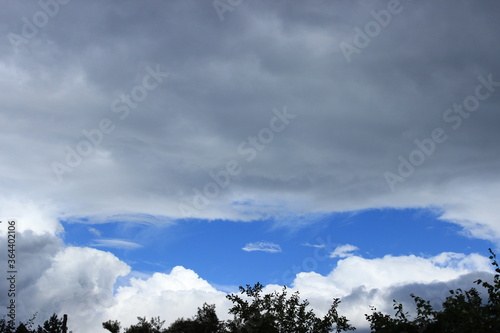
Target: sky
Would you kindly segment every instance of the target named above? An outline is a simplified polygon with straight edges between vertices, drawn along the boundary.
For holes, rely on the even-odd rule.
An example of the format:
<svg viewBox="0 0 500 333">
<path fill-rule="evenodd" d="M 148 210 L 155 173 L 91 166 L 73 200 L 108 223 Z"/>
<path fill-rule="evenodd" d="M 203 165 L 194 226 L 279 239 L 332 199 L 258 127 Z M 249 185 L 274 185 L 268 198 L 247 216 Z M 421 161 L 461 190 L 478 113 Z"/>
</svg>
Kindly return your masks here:
<svg viewBox="0 0 500 333">
<path fill-rule="evenodd" d="M 16 220 L 16 320 L 28 320 L 35 312 L 42 321 L 53 313 L 68 314 L 70 329 L 77 333 L 104 332 L 101 322 L 117 318 L 125 327 L 136 322 L 136 316 L 161 316 L 168 324 L 180 317 L 191 317 L 204 302 L 216 305 L 220 319 L 228 319 L 229 301 L 224 297 L 242 286 L 261 282 L 268 293 L 285 285 L 308 299 L 319 316 L 325 313 L 334 296 L 342 299 L 339 309 L 361 333 L 369 329 L 364 317 L 372 305 L 390 314 L 394 298 L 411 307 L 410 293 L 422 295 L 437 305 L 444 300 L 449 289 L 470 287 L 476 278 L 492 278 L 488 248 L 498 251 L 500 243 L 499 109 L 500 105 L 500 5 L 494 1 L 341 0 L 271 1 L 258 0 L 86 1 L 68 0 L 0 1 L 0 244 L 7 244 L 8 221 Z M 0 279 L 0 307 L 6 310 L 8 281 Z M 8 274 L 6 246 L 0 253 L 1 274 Z"/>
</svg>

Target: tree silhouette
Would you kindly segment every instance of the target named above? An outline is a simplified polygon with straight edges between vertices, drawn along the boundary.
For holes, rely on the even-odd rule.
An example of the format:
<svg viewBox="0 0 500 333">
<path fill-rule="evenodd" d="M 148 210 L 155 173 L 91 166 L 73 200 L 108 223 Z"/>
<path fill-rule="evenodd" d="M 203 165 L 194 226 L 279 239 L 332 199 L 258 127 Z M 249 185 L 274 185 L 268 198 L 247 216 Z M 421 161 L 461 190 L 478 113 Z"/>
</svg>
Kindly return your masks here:
<svg viewBox="0 0 500 333">
<path fill-rule="evenodd" d="M 120 322 L 119 322 L 116 320 L 109 320 L 106 322 L 102 323 L 103 328 L 104 328 L 111 332 L 112 333 L 119 333 L 121 328 Z"/>
<path fill-rule="evenodd" d="M 125 329 L 125 333 L 163 333 L 167 330 L 162 328 L 164 324 L 164 320 L 162 321 L 159 316 L 157 317 L 152 317 L 149 322 L 145 317 L 137 317 L 138 323 L 129 327 Z M 104 328 L 112 333 L 119 333 L 121 328 L 120 322 L 116 320 L 109 320 L 102 323 L 103 328 Z"/>
<path fill-rule="evenodd" d="M 287 297 L 287 288 L 284 286 L 281 292 L 275 292 L 270 294 L 262 295 L 263 284 L 258 283 L 253 286 L 247 285 L 246 288 L 240 287 L 240 292 L 250 298 L 251 302 L 234 293 L 226 297 L 235 304 L 228 312 L 234 315 L 234 320 L 228 321 L 227 326 L 230 332 L 250 332 L 309 333 L 328 333 L 333 331 L 340 332 L 355 329 L 348 322 L 346 318 L 338 314 L 337 309 L 340 299 L 333 299 L 333 303 L 328 312 L 322 319 L 318 318 L 312 310 L 306 310 L 309 304 L 308 300 L 300 301 L 299 292 L 295 292 L 289 297 Z"/>
<path fill-rule="evenodd" d="M 203 308 L 198 308 L 197 313 L 192 319 L 185 319 L 181 318 L 175 321 L 166 331 L 168 333 L 214 333 L 223 332 L 224 324 L 220 322 L 217 316 L 215 309 L 215 305 L 209 305 L 205 302 L 202 307 Z"/>
<path fill-rule="evenodd" d="M 16 333 L 31 333 L 31 331 L 26 327 L 24 323 L 20 323 L 15 332 Z"/>
<path fill-rule="evenodd" d="M 0 320 L 0 333 L 14 333 L 15 331 L 15 327 L 12 327 L 11 323 L 4 318 L 3 318 L 1 319 Z"/>
<path fill-rule="evenodd" d="M 54 313 L 49 319 L 44 322 L 42 327 L 39 325 L 37 330 L 36 333 L 63 333 L 63 319 L 58 318 L 57 314 Z"/>
<path fill-rule="evenodd" d="M 149 322 L 146 319 L 146 317 L 138 317 L 138 321 L 140 321 L 135 325 L 131 325 L 127 330 L 126 328 L 125 333 L 161 333 L 165 332 L 165 329 L 162 329 L 162 325 L 163 326 L 165 321 L 160 320 L 160 319 L 159 315 L 158 317 L 152 317 Z"/>
<path fill-rule="evenodd" d="M 35 331 L 31 329 L 32 326 L 36 317 L 36 313 L 32 318 L 23 323 L 24 322 L 20 322 L 17 328 L 13 327 L 11 322 L 6 321 L 4 318 L 0 319 L 0 333 L 36 333 Z"/>
</svg>

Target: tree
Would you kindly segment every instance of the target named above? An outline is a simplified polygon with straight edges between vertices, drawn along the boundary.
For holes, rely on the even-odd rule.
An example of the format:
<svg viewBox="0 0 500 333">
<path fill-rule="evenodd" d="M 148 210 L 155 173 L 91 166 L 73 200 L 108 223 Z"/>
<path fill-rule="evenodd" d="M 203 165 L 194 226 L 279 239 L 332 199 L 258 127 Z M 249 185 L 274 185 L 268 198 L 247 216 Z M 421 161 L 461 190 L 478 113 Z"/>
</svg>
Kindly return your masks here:
<svg viewBox="0 0 500 333">
<path fill-rule="evenodd" d="M 15 327 L 12 327 L 11 323 L 4 318 L 3 318 L 1 319 L 0 320 L 0 333 L 14 333 L 15 331 Z"/>
<path fill-rule="evenodd" d="M 200 330 L 197 332 L 204 333 L 216 333 L 222 328 L 223 324 L 219 320 L 215 310 L 215 304 L 209 305 L 205 302 L 202 307 L 197 309 L 197 314 L 193 320 L 199 324 Z"/>
<path fill-rule="evenodd" d="M 43 326 L 38 325 L 37 333 L 63 333 L 63 319 L 58 318 L 57 314 L 54 313 L 50 318 L 43 323 Z"/>
<path fill-rule="evenodd" d="M 242 298 L 236 294 L 227 295 L 227 298 L 232 301 L 235 305 L 228 311 L 235 316 L 233 320 L 228 321 L 227 326 L 229 332 L 250 332 L 255 333 L 262 332 L 271 333 L 275 332 L 280 333 L 328 333 L 333 331 L 338 332 L 349 330 L 354 330 L 345 317 L 338 315 L 337 310 L 340 300 L 336 298 L 333 303 L 328 312 L 322 319 L 318 318 L 312 310 L 306 310 L 309 304 L 308 300 L 300 301 L 299 292 L 295 292 L 289 297 L 287 297 L 287 288 L 284 286 L 281 292 L 275 292 L 270 294 L 262 295 L 263 284 L 258 283 L 253 286 L 247 285 L 246 288 L 240 287 L 240 292 L 250 298 L 251 302 Z"/>
<path fill-rule="evenodd" d="M 106 322 L 102 323 L 103 328 L 104 328 L 111 332 L 112 333 L 119 333 L 121 328 L 120 322 L 116 320 L 109 320 Z"/>
<path fill-rule="evenodd" d="M 31 331 L 26 327 L 24 323 L 20 323 L 15 332 L 16 333 L 31 333 Z"/>
<path fill-rule="evenodd" d="M 4 318 L 0 319 L 0 333 L 36 333 L 32 328 L 34 322 L 36 318 L 36 313 L 32 318 L 23 323 L 21 321 L 16 329 L 14 325 L 13 327 L 11 321 L 6 321 Z"/>
<path fill-rule="evenodd" d="M 486 289 L 488 294 L 488 301 L 484 308 L 483 315 L 487 324 L 486 325 L 488 332 L 500 332 L 500 268 L 498 263 L 496 259 L 496 254 L 489 248 L 490 255 L 490 260 L 492 260 L 492 264 L 495 268 L 495 273 L 493 283 L 484 282 L 480 279 L 475 281 L 476 284 L 480 285 Z"/>
<path fill-rule="evenodd" d="M 162 325 L 163 326 L 165 321 L 160 320 L 160 319 L 159 315 L 158 317 L 152 317 L 149 322 L 146 319 L 146 317 L 137 317 L 139 322 L 135 325 L 131 325 L 130 327 L 125 330 L 125 333 L 164 333 L 166 329 L 162 329 Z"/>
<path fill-rule="evenodd" d="M 413 323 L 409 321 L 409 317 L 407 312 L 404 312 L 402 304 L 398 304 L 394 299 L 394 309 L 396 313 L 393 319 L 390 315 L 389 315 L 376 311 L 375 307 L 371 308 L 373 312 L 371 315 L 365 315 L 366 319 L 370 322 L 370 328 L 372 332 L 383 333 L 399 333 L 403 332 L 410 333 L 421 333 L 418 326 Z"/>
<path fill-rule="evenodd" d="M 224 324 L 219 321 L 215 309 L 215 305 L 209 305 L 205 302 L 202 307 L 203 308 L 198 308 L 197 313 L 192 319 L 184 319 L 182 318 L 175 321 L 166 331 L 168 333 L 217 333 L 222 331 Z"/>
</svg>

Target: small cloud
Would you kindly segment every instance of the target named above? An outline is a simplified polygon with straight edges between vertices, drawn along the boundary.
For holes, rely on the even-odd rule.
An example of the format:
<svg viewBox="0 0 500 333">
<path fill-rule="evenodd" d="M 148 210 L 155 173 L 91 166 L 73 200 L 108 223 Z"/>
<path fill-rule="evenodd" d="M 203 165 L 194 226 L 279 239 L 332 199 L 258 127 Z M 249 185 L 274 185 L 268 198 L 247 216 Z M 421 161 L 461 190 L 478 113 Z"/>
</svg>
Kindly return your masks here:
<svg viewBox="0 0 500 333">
<path fill-rule="evenodd" d="M 256 251 L 261 251 L 271 253 L 277 253 L 282 252 L 282 251 L 281 247 L 277 244 L 276 244 L 269 242 L 256 242 L 254 243 L 249 243 L 245 245 L 245 247 L 241 248 L 245 251 L 249 252 Z"/>
<path fill-rule="evenodd" d="M 140 244 L 132 242 L 119 239 L 97 239 L 99 240 L 94 240 L 94 242 L 89 246 L 96 247 L 105 247 L 109 248 L 126 249 L 134 249 L 142 247 Z"/>
<path fill-rule="evenodd" d="M 300 245 L 305 246 L 317 248 L 323 248 L 327 247 L 323 244 L 311 244 L 307 242 L 308 243 L 304 243 Z"/>
<path fill-rule="evenodd" d="M 101 232 L 98 230 L 94 228 L 90 227 L 89 226 L 88 231 L 98 237 L 102 236 L 101 235 Z"/>
<path fill-rule="evenodd" d="M 352 252 L 358 250 L 358 247 L 349 244 L 345 244 L 345 245 L 338 246 L 330 255 L 330 258 L 344 258 L 348 257 L 353 256 L 353 254 L 349 252 Z"/>
</svg>

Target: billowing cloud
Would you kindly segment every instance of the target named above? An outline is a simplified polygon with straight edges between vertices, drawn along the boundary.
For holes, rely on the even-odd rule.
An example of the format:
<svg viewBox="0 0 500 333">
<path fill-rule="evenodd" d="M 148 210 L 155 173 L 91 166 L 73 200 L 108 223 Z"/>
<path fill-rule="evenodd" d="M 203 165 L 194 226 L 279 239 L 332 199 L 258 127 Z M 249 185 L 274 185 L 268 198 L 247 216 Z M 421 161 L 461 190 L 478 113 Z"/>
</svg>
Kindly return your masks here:
<svg viewBox="0 0 500 333">
<path fill-rule="evenodd" d="M 16 282 L 17 320 L 26 320 L 37 313 L 37 321 L 48 319 L 52 313 L 68 314 L 70 329 L 76 333 L 102 332 L 101 323 L 110 319 L 117 319 L 127 326 L 136 322 L 136 316 L 160 316 L 169 323 L 180 317 L 190 317 L 196 313 L 196 309 L 205 302 L 217 305 L 221 310 L 221 317 L 226 313 L 229 305 L 225 297 L 226 293 L 217 290 L 191 270 L 176 266 L 170 273 L 155 273 L 149 277 L 130 271 L 130 267 L 111 253 L 91 248 L 81 247 L 65 246 L 58 237 L 46 234 L 38 235 L 31 232 L 18 233 L 18 244 L 23 244 L 17 251 L 18 274 Z M 7 280 L 3 278 L 0 282 L 0 290 L 7 290 Z M 7 305 L 8 298 L 2 298 L 0 304 L 4 309 Z M 0 264 L 6 268 L 5 258 L 1 255 Z M 117 287 L 117 278 L 120 278 L 121 286 Z M 0 240 L 5 243 L 5 237 L 1 236 Z"/>
<path fill-rule="evenodd" d="M 344 258 L 349 257 L 353 255 L 351 252 L 358 250 L 358 247 L 348 244 L 344 244 L 346 245 L 341 245 L 334 249 L 334 251 L 330 254 L 330 258 Z"/>
<path fill-rule="evenodd" d="M 431 301 L 433 305 L 439 307 L 448 295 L 450 289 L 462 288 L 467 289 L 473 286 L 473 281 L 480 277 L 491 281 L 492 275 L 491 265 L 488 258 L 477 254 L 466 255 L 457 253 L 442 253 L 436 256 L 427 258 L 412 255 L 408 256 L 392 256 L 388 255 L 381 258 L 370 259 L 354 256 L 339 260 L 338 264 L 328 275 L 324 276 L 314 272 L 303 272 L 298 274 L 293 282 L 293 291 L 299 290 L 303 298 L 307 298 L 318 312 L 325 314 L 333 298 L 340 297 L 342 301 L 340 308 L 340 312 L 353 322 L 356 327 L 366 329 L 369 325 L 364 319 L 364 314 L 370 313 L 370 306 L 374 306 L 378 309 L 387 313 L 392 313 L 392 300 L 395 299 L 405 304 L 411 313 L 414 308 L 409 294 L 414 293 Z M 276 289 L 280 286 L 267 286 L 268 290 Z"/>
<path fill-rule="evenodd" d="M 343 296 L 362 286 L 368 289 L 385 288 L 398 284 L 419 283 L 430 283 L 436 281 L 447 281 L 472 271 L 491 271 L 488 258 L 474 254 L 468 255 L 449 253 L 444 253 L 434 257 L 425 258 L 412 255 L 408 256 L 394 256 L 388 255 L 381 258 L 367 259 L 357 256 L 352 256 L 339 261 L 336 268 L 326 277 L 313 272 L 309 273 L 299 273 L 293 283 L 298 289 L 316 290 L 320 291 L 328 288 L 334 293 Z"/>
<path fill-rule="evenodd" d="M 271 253 L 277 253 L 282 252 L 282 251 L 281 247 L 277 244 L 269 242 L 252 242 L 254 243 L 249 243 L 245 245 L 246 246 L 241 249 L 248 252 L 257 251 L 259 251 Z"/>
<path fill-rule="evenodd" d="M 50 202 L 50 200 L 43 200 L 37 201 L 11 196 L 0 194 L 0 219 L 5 221 L 10 220 L 16 220 L 16 230 L 20 232 L 28 231 L 37 234 L 51 234 L 51 235 L 60 233 L 64 230 L 58 220 L 59 212 L 56 204 Z M 0 235 L 7 230 L 4 228 L 0 228 Z"/>
<path fill-rule="evenodd" d="M 169 274 L 161 273 L 154 273 L 149 279 L 141 279 L 131 278 L 129 286 L 119 287 L 115 296 L 115 305 L 109 308 L 106 313 L 109 319 L 117 318 L 121 318 L 124 324 L 129 325 L 136 322 L 136 316 L 145 316 L 150 317 L 159 315 L 169 323 L 180 317 L 188 318 L 195 315 L 197 307 L 201 307 L 204 302 L 216 305 L 222 318 L 228 318 L 227 313 L 230 303 L 225 297 L 226 293 L 217 290 L 206 281 L 199 277 L 194 271 L 179 266 L 173 268 Z"/>
<path fill-rule="evenodd" d="M 127 275 L 130 269 L 126 264 L 110 253 L 90 248 L 73 247 L 64 245 L 60 238 L 47 233 L 39 234 L 29 231 L 17 232 L 16 239 L 17 244 L 16 251 L 16 313 L 18 320 L 26 320 L 37 313 L 38 320 L 44 320 L 50 317 L 54 312 L 60 314 L 65 313 L 69 315 L 74 327 L 93 327 L 102 320 L 101 315 L 103 311 L 113 305 L 114 301 L 113 290 L 118 277 Z M 0 303 L 4 308 L 9 300 L 5 296 Z M 1 290 L 7 290 L 4 279 L 0 283 Z M 6 268 L 5 259 L 2 255 L 0 262 Z M 0 238 L 5 242 L 5 237 Z"/>
</svg>

